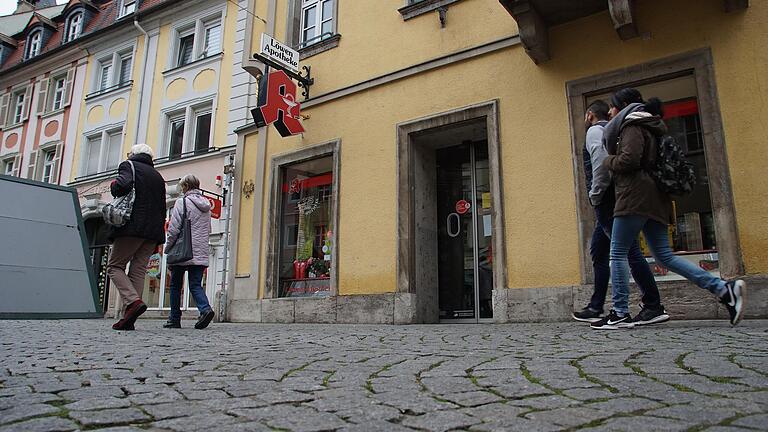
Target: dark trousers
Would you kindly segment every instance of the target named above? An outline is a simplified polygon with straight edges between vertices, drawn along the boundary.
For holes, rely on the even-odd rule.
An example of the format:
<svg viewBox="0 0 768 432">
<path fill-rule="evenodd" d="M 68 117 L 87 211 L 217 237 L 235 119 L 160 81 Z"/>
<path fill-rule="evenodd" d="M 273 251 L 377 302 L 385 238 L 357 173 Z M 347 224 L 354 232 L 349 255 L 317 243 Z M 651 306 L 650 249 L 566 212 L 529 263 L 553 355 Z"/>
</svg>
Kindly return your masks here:
<svg viewBox="0 0 768 432">
<path fill-rule="evenodd" d="M 171 308 L 169 316 L 169 321 L 179 322 L 181 318 L 181 312 L 180 308 L 181 304 L 183 279 L 186 271 L 188 274 L 189 290 L 195 301 L 200 314 L 204 313 L 211 309 L 206 295 L 202 285 L 202 279 L 206 266 L 188 265 L 190 266 L 171 266 L 170 300 L 171 304 Z"/>
<path fill-rule="evenodd" d="M 594 273 L 594 292 L 588 307 L 594 310 L 603 311 L 610 275 L 610 248 L 613 219 L 614 199 L 606 199 L 604 203 L 594 208 L 596 216 L 595 228 L 590 245 L 590 253 L 592 258 Z M 636 238 L 629 249 L 628 258 L 631 273 L 640 288 L 643 305 L 653 308 L 660 306 L 660 295 L 652 272 L 640 249 Z"/>
</svg>

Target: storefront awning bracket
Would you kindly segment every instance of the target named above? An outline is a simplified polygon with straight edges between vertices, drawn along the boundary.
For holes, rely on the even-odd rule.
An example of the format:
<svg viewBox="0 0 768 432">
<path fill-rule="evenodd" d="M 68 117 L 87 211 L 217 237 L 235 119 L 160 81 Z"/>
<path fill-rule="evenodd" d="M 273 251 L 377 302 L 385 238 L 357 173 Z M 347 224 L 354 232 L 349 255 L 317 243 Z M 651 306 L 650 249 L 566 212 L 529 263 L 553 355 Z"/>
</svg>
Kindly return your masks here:
<svg viewBox="0 0 768 432">
<path fill-rule="evenodd" d="M 282 65 L 258 53 L 253 53 L 253 58 L 272 68 L 284 71 L 289 77 L 298 82 L 298 86 L 303 89 L 302 94 L 306 101 L 309 97 L 310 87 L 314 84 L 314 80 L 311 76 L 311 65 L 305 65 L 301 67 L 302 72 L 295 72 L 286 68 Z"/>
</svg>

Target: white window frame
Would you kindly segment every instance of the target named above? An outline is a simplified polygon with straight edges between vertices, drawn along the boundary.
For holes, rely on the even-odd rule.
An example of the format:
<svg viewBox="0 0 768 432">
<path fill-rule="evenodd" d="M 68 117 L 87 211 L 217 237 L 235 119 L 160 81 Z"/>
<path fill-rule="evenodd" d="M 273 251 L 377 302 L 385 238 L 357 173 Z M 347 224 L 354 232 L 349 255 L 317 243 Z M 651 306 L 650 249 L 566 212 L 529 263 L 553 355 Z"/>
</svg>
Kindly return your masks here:
<svg viewBox="0 0 768 432">
<path fill-rule="evenodd" d="M 181 152 L 183 158 L 195 155 L 196 145 L 195 139 L 197 134 L 197 118 L 207 114 L 211 114 L 210 130 L 208 140 L 208 148 L 213 148 L 213 138 L 215 122 L 215 113 L 214 104 L 212 100 L 189 105 L 184 108 L 168 111 L 165 115 L 164 127 L 163 152 L 163 157 L 170 157 L 172 130 L 171 124 L 181 119 L 184 121 L 184 129 Z"/>
<path fill-rule="evenodd" d="M 107 128 L 101 131 L 83 135 L 81 158 L 81 165 L 79 169 L 80 176 L 90 176 L 99 174 L 117 169 L 122 158 L 122 150 L 124 143 L 123 127 Z M 108 167 L 109 147 L 109 141 L 110 137 L 116 135 L 121 135 L 119 151 L 118 163 L 113 167 Z M 90 159 L 91 145 L 91 140 L 100 139 L 98 165 L 95 172 L 88 172 L 88 164 Z"/>
<path fill-rule="evenodd" d="M 23 122 L 24 116 L 24 111 L 28 101 L 26 99 L 26 91 L 24 90 L 13 92 L 12 98 L 13 108 L 11 113 L 12 117 L 12 124 L 18 124 Z"/>
<path fill-rule="evenodd" d="M 84 12 L 82 10 L 72 13 L 67 21 L 67 31 L 66 38 L 65 42 L 69 42 L 79 37 L 82 33 L 84 25 Z M 74 26 L 76 18 L 77 20 L 76 26 L 75 24 Z"/>
<path fill-rule="evenodd" d="M 99 57 L 96 63 L 95 73 L 93 79 L 92 91 L 95 93 L 104 93 L 116 88 L 120 88 L 128 86 L 132 81 L 132 69 L 134 64 L 133 60 L 135 55 L 133 47 L 118 50 L 110 54 Z M 121 81 L 121 73 L 126 58 L 131 58 L 130 67 L 131 69 L 126 81 Z M 104 69 L 109 68 L 106 81 L 102 87 Z"/>
<path fill-rule="evenodd" d="M 54 168 L 56 165 L 56 146 L 40 150 L 42 153 L 40 157 L 41 167 L 41 176 L 40 180 L 43 182 L 50 183 L 53 178 L 55 178 L 54 173 Z M 46 169 L 48 171 L 46 174 Z"/>
<path fill-rule="evenodd" d="M 301 0 L 299 38 L 298 40 L 300 49 L 322 41 L 336 34 L 336 26 L 337 20 L 336 16 L 337 0 Z M 331 18 L 327 20 L 323 20 L 322 15 L 322 6 L 329 1 L 332 9 Z M 315 21 L 309 25 L 305 21 L 306 11 L 312 8 L 316 8 Z M 325 22 L 331 22 L 331 28 L 330 35 L 323 37 L 322 26 Z M 305 30 L 315 27 L 315 35 L 307 41 L 305 38 Z"/>
<path fill-rule="evenodd" d="M 1 160 L 2 164 L 2 170 L 3 168 L 2 174 L 11 176 L 14 175 L 15 171 L 15 164 L 16 160 L 15 156 L 13 157 L 9 157 Z"/>
<path fill-rule="evenodd" d="M 136 10 L 137 0 L 120 0 L 120 6 L 118 18 L 121 18 L 128 15 L 133 14 Z"/>
<path fill-rule="evenodd" d="M 67 84 L 67 76 L 63 75 L 52 78 L 53 84 L 51 87 L 52 97 L 51 110 L 55 111 L 61 109 L 65 106 L 66 102 Z"/>
<path fill-rule="evenodd" d="M 178 24 L 174 30 L 174 42 L 172 45 L 172 51 L 169 57 L 170 63 L 167 68 L 171 69 L 178 68 L 205 58 L 213 57 L 221 53 L 223 49 L 224 28 L 223 23 L 223 11 L 219 10 L 212 13 L 207 13 L 193 20 Z M 181 44 L 181 39 L 191 35 L 193 36 L 192 56 L 186 64 L 180 64 Z M 206 32 L 213 27 L 219 27 L 219 36 L 218 49 L 208 52 L 206 45 Z"/>
<path fill-rule="evenodd" d="M 43 29 L 35 29 L 27 38 L 26 53 L 25 60 L 30 59 L 39 55 L 42 47 Z"/>
</svg>

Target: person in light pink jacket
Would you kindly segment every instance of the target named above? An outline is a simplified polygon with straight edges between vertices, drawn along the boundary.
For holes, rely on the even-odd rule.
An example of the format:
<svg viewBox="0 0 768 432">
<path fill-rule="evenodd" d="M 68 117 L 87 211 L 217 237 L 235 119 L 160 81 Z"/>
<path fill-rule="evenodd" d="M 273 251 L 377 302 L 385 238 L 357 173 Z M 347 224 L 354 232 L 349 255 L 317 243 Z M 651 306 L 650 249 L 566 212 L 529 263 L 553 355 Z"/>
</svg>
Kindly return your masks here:
<svg viewBox="0 0 768 432">
<path fill-rule="evenodd" d="M 188 273 L 189 288 L 198 308 L 200 315 L 195 325 L 195 329 L 205 329 L 215 316 L 202 286 L 202 277 L 208 265 L 209 247 L 209 238 L 211 227 L 210 202 L 201 194 L 199 181 L 194 175 L 188 174 L 183 177 L 179 183 L 183 196 L 177 200 L 171 213 L 171 217 L 167 232 L 166 251 L 174 244 L 178 237 L 182 226 L 183 208 L 186 202 L 187 217 L 191 222 L 193 256 L 190 260 L 170 266 L 171 274 L 170 294 L 171 308 L 168 321 L 162 326 L 165 328 L 180 328 L 181 314 L 180 305 L 184 272 Z"/>
</svg>

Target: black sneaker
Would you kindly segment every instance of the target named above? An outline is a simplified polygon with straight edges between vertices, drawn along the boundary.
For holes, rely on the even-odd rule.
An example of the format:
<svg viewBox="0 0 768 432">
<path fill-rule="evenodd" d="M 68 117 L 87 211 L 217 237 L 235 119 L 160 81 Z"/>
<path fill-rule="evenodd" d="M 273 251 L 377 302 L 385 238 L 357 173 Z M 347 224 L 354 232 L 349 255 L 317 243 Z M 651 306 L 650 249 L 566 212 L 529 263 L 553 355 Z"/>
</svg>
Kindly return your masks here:
<svg viewBox="0 0 768 432">
<path fill-rule="evenodd" d="M 631 328 L 635 325 L 630 321 L 632 320 L 630 314 L 628 313 L 620 317 L 614 310 L 611 310 L 608 316 L 605 317 L 598 321 L 592 323 L 591 326 L 592 329 L 601 330 L 612 330 L 626 328 Z"/>
<path fill-rule="evenodd" d="M 730 281 L 726 282 L 726 293 L 720 298 L 720 302 L 724 304 L 728 311 L 730 316 L 730 323 L 735 326 L 740 322 L 743 317 L 743 312 L 745 300 L 746 288 L 746 282 L 740 280 Z"/>
<path fill-rule="evenodd" d="M 181 328 L 180 322 L 168 320 L 166 323 L 164 323 L 162 327 L 165 328 Z"/>
<path fill-rule="evenodd" d="M 209 309 L 209 310 L 201 314 L 197 321 L 195 325 L 194 324 L 195 329 L 202 329 L 206 328 L 214 317 L 215 315 L 213 311 Z"/>
<path fill-rule="evenodd" d="M 586 307 L 580 311 L 572 313 L 572 317 L 577 321 L 584 322 L 588 322 L 590 323 L 598 321 L 603 317 L 603 311 L 596 311 L 588 307 Z"/>
<path fill-rule="evenodd" d="M 661 304 L 656 307 L 648 307 L 644 305 L 641 305 L 641 311 L 632 319 L 630 321 L 633 325 L 638 326 L 648 325 L 660 323 L 668 321 L 670 318 Z"/>
</svg>

